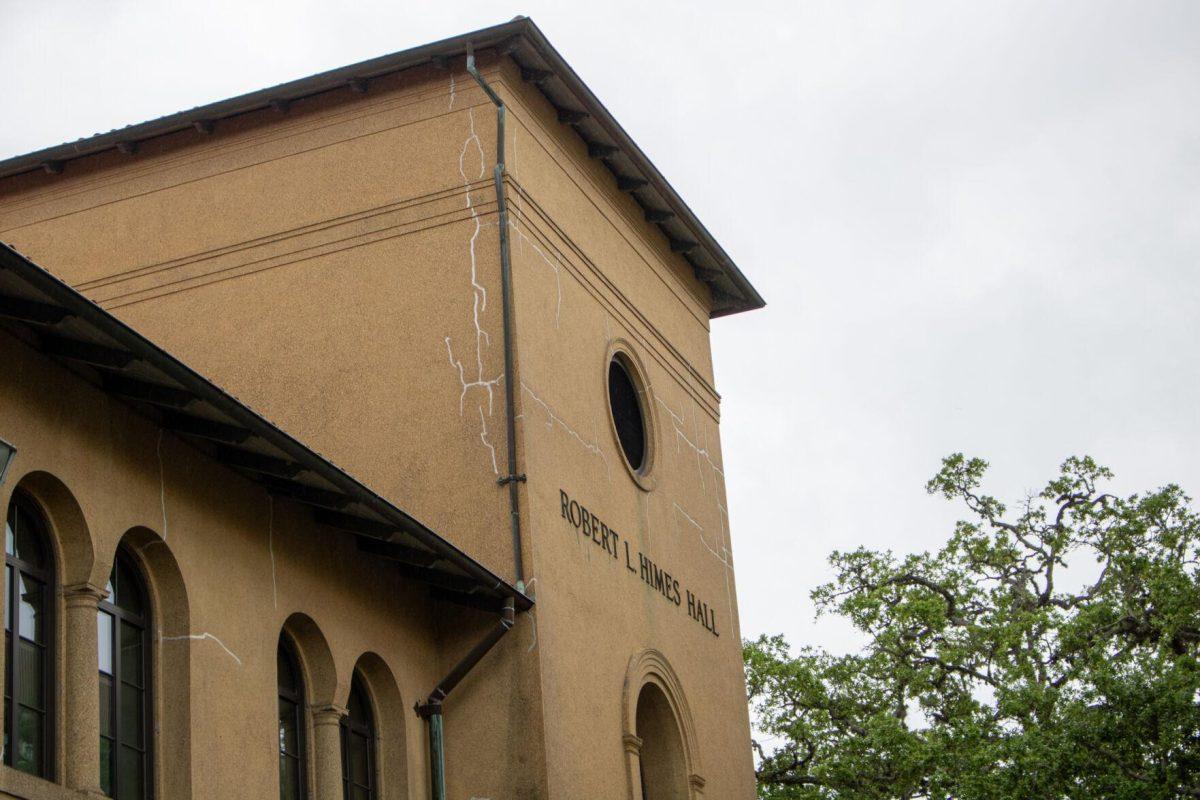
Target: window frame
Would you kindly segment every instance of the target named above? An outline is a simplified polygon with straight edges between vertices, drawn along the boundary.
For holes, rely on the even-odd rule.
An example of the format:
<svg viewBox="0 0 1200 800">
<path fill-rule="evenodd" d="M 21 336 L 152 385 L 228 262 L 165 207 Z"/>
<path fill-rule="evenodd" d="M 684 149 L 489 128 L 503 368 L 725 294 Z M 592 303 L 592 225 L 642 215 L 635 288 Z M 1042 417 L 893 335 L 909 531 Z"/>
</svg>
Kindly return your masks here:
<svg viewBox="0 0 1200 800">
<path fill-rule="evenodd" d="M 650 492 L 657 488 L 658 482 L 655 471 L 658 454 L 659 435 L 654 393 L 644 365 L 635 348 L 626 339 L 618 338 L 609 342 L 603 363 L 602 388 L 610 433 L 621 464 L 632 481 L 642 492 Z M 614 366 L 618 367 L 632 385 L 636 396 L 638 415 L 641 419 L 643 454 L 641 463 L 635 468 L 629 459 L 622 441 L 612 396 L 611 375 Z"/>
<path fill-rule="evenodd" d="M 277 674 L 277 698 L 292 704 L 298 754 L 294 756 L 284 751 L 281 740 L 279 754 L 280 758 L 292 758 L 297 762 L 298 782 L 298 796 L 295 800 L 308 800 L 308 768 L 306 694 L 306 684 L 296 648 L 287 635 L 281 634 L 277 647 L 277 654 L 281 652 L 296 679 L 297 689 L 284 689 Z M 280 788 L 280 799 L 284 800 L 282 778 Z"/>
<path fill-rule="evenodd" d="M 107 614 L 113 618 L 111 634 L 112 662 L 110 697 L 111 737 L 100 734 L 101 739 L 110 739 L 110 774 L 112 778 L 111 797 L 117 797 L 120 789 L 120 751 L 125 744 L 122 739 L 121 730 L 122 717 L 120 708 L 121 664 L 120 632 L 122 623 L 127 622 L 140 631 L 142 655 L 142 715 L 143 800 L 153 800 L 155 793 L 153 677 L 154 651 L 150 634 L 153 623 L 153 610 L 147 580 L 137 560 L 122 545 L 114 559 L 112 573 L 117 574 L 118 563 L 124 563 L 137 582 L 137 590 L 141 596 L 143 611 L 141 616 L 117 606 L 109 595 L 98 603 L 98 614 Z M 97 692 L 101 688 L 98 669 L 97 676 Z"/>
<path fill-rule="evenodd" d="M 340 718 L 340 745 L 342 769 L 343 800 L 352 800 L 352 787 L 366 788 L 368 800 L 379 800 L 380 794 L 378 767 L 375 749 L 377 745 L 376 714 L 364 680 L 356 671 L 351 682 L 351 696 L 357 691 L 361 694 L 362 705 L 366 710 L 369 719 L 365 723 L 351 720 L 349 710 Z M 367 769 L 368 785 L 364 787 L 352 781 L 349 769 L 349 736 L 358 736 L 366 739 Z M 347 704 L 348 710 L 350 705 L 349 700 Z"/>
<path fill-rule="evenodd" d="M 33 496 L 18 489 L 11 496 L 6 513 L 6 529 L 20 507 L 39 526 L 38 537 L 47 564 L 44 568 L 23 560 L 5 550 L 5 602 L 10 616 L 5 625 L 5 662 L 3 694 L 13 712 L 3 722 L 10 746 L 4 749 L 3 762 L 6 766 L 49 781 L 56 780 L 56 700 L 58 691 L 57 604 L 58 593 L 56 559 L 48 518 Z M 22 638 L 41 648 L 43 694 L 42 763 L 40 772 L 26 772 L 13 763 L 13 754 L 17 740 L 18 720 L 18 692 L 23 683 L 14 647 Z M 40 583 L 43 632 L 43 643 L 39 644 L 21 636 L 19 579 L 8 580 L 10 576 L 24 575 Z"/>
</svg>

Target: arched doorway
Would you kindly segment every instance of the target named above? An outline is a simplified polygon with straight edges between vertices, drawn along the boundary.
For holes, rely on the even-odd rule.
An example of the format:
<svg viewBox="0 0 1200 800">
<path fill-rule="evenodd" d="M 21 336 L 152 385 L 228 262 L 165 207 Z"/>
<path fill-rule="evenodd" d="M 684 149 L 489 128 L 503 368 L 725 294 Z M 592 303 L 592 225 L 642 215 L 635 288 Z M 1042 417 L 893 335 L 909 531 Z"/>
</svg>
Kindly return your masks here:
<svg viewBox="0 0 1200 800">
<path fill-rule="evenodd" d="M 639 693 L 636 715 L 636 735 L 641 740 L 640 753 L 640 777 L 643 800 L 688 800 L 688 775 L 682 736 L 673 711 L 666 696 L 655 683 L 646 683 Z"/>
<path fill-rule="evenodd" d="M 629 663 L 622 693 L 623 720 L 622 739 L 626 760 L 629 800 L 701 800 L 705 783 L 696 742 L 695 726 L 680 680 L 662 653 L 652 648 L 633 655 Z"/>
</svg>

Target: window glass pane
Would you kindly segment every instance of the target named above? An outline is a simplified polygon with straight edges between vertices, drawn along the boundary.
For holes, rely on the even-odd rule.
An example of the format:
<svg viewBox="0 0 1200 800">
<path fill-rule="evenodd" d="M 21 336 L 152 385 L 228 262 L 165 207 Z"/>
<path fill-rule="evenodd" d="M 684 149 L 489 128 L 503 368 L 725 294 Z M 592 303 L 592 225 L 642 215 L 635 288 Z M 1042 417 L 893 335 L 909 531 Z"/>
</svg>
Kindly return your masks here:
<svg viewBox="0 0 1200 800">
<path fill-rule="evenodd" d="M 113 785 L 112 752 L 112 741 L 101 736 L 99 745 L 100 753 L 100 779 L 101 787 L 105 794 L 111 796 Z"/>
<path fill-rule="evenodd" d="M 140 687 L 143 683 L 142 656 L 142 630 L 134 625 L 126 621 L 120 621 L 120 627 L 121 667 L 120 665 L 121 679 Z"/>
<path fill-rule="evenodd" d="M 123 745 L 143 746 L 142 736 L 143 732 L 142 701 L 142 690 L 121 681 L 119 690 L 120 716 L 120 740 Z"/>
<path fill-rule="evenodd" d="M 10 505 L 10 510 L 5 522 L 6 555 L 15 555 L 15 533 L 12 526 L 15 509 Z"/>
<path fill-rule="evenodd" d="M 368 743 L 366 738 L 352 732 L 349 736 L 347 757 L 350 773 L 349 777 L 353 783 L 365 785 L 368 783 Z"/>
<path fill-rule="evenodd" d="M 144 800 L 143 789 L 143 761 L 141 753 L 131 748 L 121 745 L 118 761 L 118 800 Z"/>
<path fill-rule="evenodd" d="M 300 794 L 299 761 L 281 754 L 279 762 L 280 774 L 280 800 L 299 800 Z"/>
<path fill-rule="evenodd" d="M 142 595 L 140 590 L 141 582 L 133 566 L 127 557 L 120 553 L 117 560 L 116 571 L 117 576 L 116 585 L 116 597 L 112 602 L 122 609 L 139 616 L 143 613 Z"/>
<path fill-rule="evenodd" d="M 97 625 L 99 668 L 101 672 L 111 675 L 113 671 L 113 631 L 114 619 L 109 613 L 98 611 Z"/>
<path fill-rule="evenodd" d="M 642 468 L 645 457 L 646 442 L 645 427 L 637 387 L 623 364 L 615 357 L 609 367 L 609 389 L 610 407 L 622 450 L 631 467 L 636 471 Z"/>
<path fill-rule="evenodd" d="M 43 604 L 44 600 L 43 584 L 39 581 L 18 571 L 17 576 L 19 584 L 19 617 L 18 621 L 20 636 L 43 644 L 44 634 Z"/>
<path fill-rule="evenodd" d="M 5 570 L 4 612 L 5 626 L 6 631 L 12 631 L 12 623 L 11 604 L 10 600 L 11 594 L 11 588 L 14 580 L 12 567 L 8 566 Z"/>
<path fill-rule="evenodd" d="M 351 691 L 348 701 L 348 716 L 352 722 L 368 727 L 372 727 L 372 716 L 366 693 L 356 673 L 352 682 Z"/>
<path fill-rule="evenodd" d="M 358 786 L 354 786 L 351 790 L 351 796 L 352 800 L 371 800 L 370 796 L 366 788 Z"/>
<path fill-rule="evenodd" d="M 288 700 L 280 698 L 278 702 L 279 724 L 280 752 L 299 756 L 298 732 L 296 726 L 296 705 Z"/>
<path fill-rule="evenodd" d="M 44 710 L 44 688 L 43 655 L 42 649 L 33 643 L 22 640 L 18 643 L 17 663 L 15 665 L 19 675 L 17 701 L 38 710 Z"/>
<path fill-rule="evenodd" d="M 18 704 L 17 735 L 17 745 L 15 749 L 14 766 L 23 771 L 34 774 L 40 774 L 42 767 L 42 733 L 43 715 L 35 710 L 26 708 Z"/>
<path fill-rule="evenodd" d="M 277 662 L 278 684 L 282 694 L 284 690 L 294 694 L 298 691 L 299 685 L 292 662 L 291 656 L 285 645 L 281 642 L 277 650 Z"/>
<path fill-rule="evenodd" d="M 112 703 L 112 678 L 102 673 L 99 678 L 100 735 L 112 737 L 114 735 L 113 726 Z"/>
<path fill-rule="evenodd" d="M 24 501 L 16 505 L 16 519 L 14 543 L 14 554 L 20 559 L 40 568 L 45 568 L 45 547 L 43 541 L 43 532 L 40 520 L 28 507 Z"/>
<path fill-rule="evenodd" d="M 9 758 L 9 735 L 11 716 L 11 701 L 7 696 L 4 701 L 4 722 L 3 745 L 3 760 L 5 764 L 10 763 Z"/>
</svg>

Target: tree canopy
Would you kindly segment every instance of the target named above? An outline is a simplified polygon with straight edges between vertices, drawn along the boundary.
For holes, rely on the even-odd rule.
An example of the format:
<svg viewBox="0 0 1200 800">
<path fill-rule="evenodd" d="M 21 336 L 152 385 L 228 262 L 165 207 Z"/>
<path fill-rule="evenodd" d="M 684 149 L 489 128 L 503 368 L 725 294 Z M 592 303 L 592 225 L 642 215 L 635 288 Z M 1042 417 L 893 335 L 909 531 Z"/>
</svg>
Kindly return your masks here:
<svg viewBox="0 0 1200 800">
<path fill-rule="evenodd" d="M 1138 798 L 1200 797 L 1200 583 L 1197 566 L 1200 520 L 1177 485 L 1122 498 L 1102 489 L 1112 473 L 1089 458 L 1070 458 L 1039 495 L 1027 498 L 1014 513 L 979 489 L 988 464 L 956 454 L 947 458 L 926 489 L 964 504 L 968 514 L 938 552 L 904 555 L 860 549 L 830 556 L 836 578 L 812 592 L 819 614 L 840 614 L 867 638 L 861 652 L 840 655 L 806 647 L 792 651 L 779 635 L 745 643 L 746 676 L 757 734 L 759 795 L 766 800 L 822 798 Z"/>
</svg>

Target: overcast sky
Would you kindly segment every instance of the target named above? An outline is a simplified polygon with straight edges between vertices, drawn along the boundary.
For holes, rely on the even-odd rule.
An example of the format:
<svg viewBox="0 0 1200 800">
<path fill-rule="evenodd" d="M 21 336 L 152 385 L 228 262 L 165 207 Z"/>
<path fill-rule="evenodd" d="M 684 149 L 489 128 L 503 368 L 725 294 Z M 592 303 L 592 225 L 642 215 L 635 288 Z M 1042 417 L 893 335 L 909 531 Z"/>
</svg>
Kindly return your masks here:
<svg viewBox="0 0 1200 800">
<path fill-rule="evenodd" d="M 1200 493 L 1200 347 L 1200 2 L 859 3 L 849 2 L 597 2 L 451 3 L 207 0 L 203 3 L 0 0 L 0 157 L 13 155 L 529 14 L 696 211 L 770 303 L 766 310 L 714 321 L 714 346 L 743 633 L 784 632 L 793 642 L 842 647 L 854 641 L 835 621 L 814 622 L 806 592 L 827 577 L 827 552 L 862 544 L 908 551 L 936 547 L 949 532 L 958 510 L 922 491 L 943 455 L 960 449 L 994 464 L 994 493 L 1013 500 L 1042 485 L 1066 455 L 1088 453 L 1115 468 L 1123 492 L 1173 481 Z"/>
</svg>

